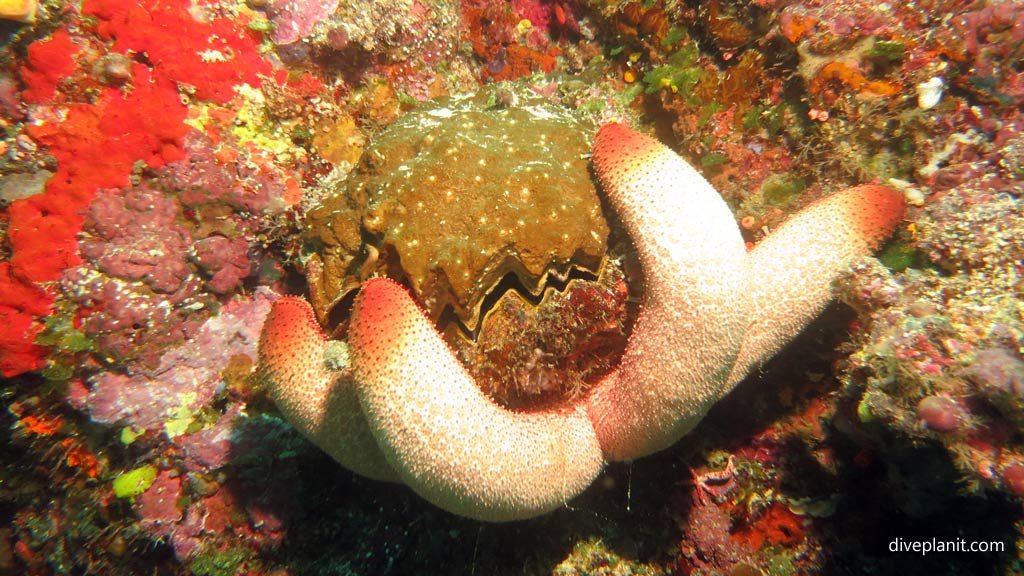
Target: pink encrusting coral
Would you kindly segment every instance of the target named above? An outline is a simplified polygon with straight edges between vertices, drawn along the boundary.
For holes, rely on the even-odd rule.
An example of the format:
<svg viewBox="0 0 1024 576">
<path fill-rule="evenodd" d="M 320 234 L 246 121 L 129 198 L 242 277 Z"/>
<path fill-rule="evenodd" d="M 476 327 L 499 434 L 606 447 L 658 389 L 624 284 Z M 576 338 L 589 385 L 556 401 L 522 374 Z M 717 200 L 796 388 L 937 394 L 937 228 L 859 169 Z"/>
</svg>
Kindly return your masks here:
<svg viewBox="0 0 1024 576">
<path fill-rule="evenodd" d="M 176 191 L 178 200 L 184 208 L 201 211 L 204 206 L 217 205 L 232 207 L 236 213 L 259 213 L 276 210 L 286 204 L 284 199 L 289 192 L 286 182 L 286 171 L 281 167 L 258 162 L 258 156 L 254 151 L 241 150 L 231 160 L 218 158 L 217 152 L 218 148 L 211 136 L 198 131 L 191 131 L 184 139 L 185 158 L 166 164 L 156 175 L 156 180 L 166 187 Z M 231 225 L 237 229 L 247 230 L 257 225 L 252 219 L 238 218 L 232 220 Z"/>
<path fill-rule="evenodd" d="M 0 303 L 0 314 L 11 319 L 3 328 L 5 334 L 0 340 L 0 365 L 7 376 L 38 368 L 43 364 L 46 349 L 30 344 L 42 327 L 34 318 L 48 313 L 55 294 L 40 289 L 39 284 L 57 280 L 64 270 L 81 263 L 76 240 L 84 219 L 81 213 L 92 200 L 98 188 L 125 186 L 135 161 L 141 160 L 154 168 L 180 156 L 179 143 L 187 128 L 184 124 L 185 110 L 172 83 L 153 77 L 146 66 L 135 64 L 135 88 L 126 95 L 119 89 L 105 88 L 93 104 L 71 104 L 63 121 L 30 126 L 29 132 L 37 141 L 48 146 L 58 163 L 57 171 L 47 184 L 44 192 L 12 203 L 8 210 L 8 241 L 12 251 L 9 266 L 5 263 L 0 270 L 0 292 L 18 298 Z"/>
<path fill-rule="evenodd" d="M 233 356 L 240 355 L 256 358 L 257 330 L 271 307 L 271 294 L 262 288 L 250 299 L 236 299 L 222 308 L 219 315 L 209 319 L 191 335 L 189 341 L 170 348 L 160 358 L 154 370 L 132 374 L 103 373 L 91 380 L 90 387 L 76 402 L 98 422 L 108 423 L 123 422 L 140 429 L 162 429 L 172 420 L 188 422 L 194 413 L 206 407 L 216 395 L 221 384 L 221 373 Z"/>
<path fill-rule="evenodd" d="M 182 221 L 181 207 L 174 198 L 147 186 L 101 189 L 86 213 L 80 245 L 85 264 L 68 269 L 61 281 L 66 298 L 88 312 L 80 320 L 81 330 L 95 342 L 97 352 L 125 362 L 138 362 L 147 368 L 155 368 L 166 349 L 180 344 L 188 337 L 193 336 L 208 314 L 205 310 L 211 299 L 200 292 L 202 280 L 189 263 L 188 255 L 192 244 L 192 234 Z"/>
<path fill-rule="evenodd" d="M 193 247 L 194 254 L 193 259 L 208 278 L 207 285 L 210 290 L 217 294 L 230 294 L 236 289 L 243 279 L 250 275 L 251 264 L 247 255 L 249 245 L 248 241 L 243 238 L 230 239 L 220 235 L 212 235 L 206 238 L 196 241 Z"/>
<path fill-rule="evenodd" d="M 137 186 L 124 189 L 108 189 L 100 191 L 88 210 L 85 225 L 87 231 L 79 244 L 82 257 L 89 260 L 100 271 L 110 276 L 143 283 L 156 293 L 174 294 L 184 287 L 192 277 L 192 271 L 188 264 L 187 255 L 193 240 L 190 231 L 179 223 L 182 211 L 174 199 L 145 186 Z"/>
<path fill-rule="evenodd" d="M 339 0 L 274 0 L 267 10 L 267 14 L 274 27 L 270 35 L 271 39 L 277 44 L 284 45 L 293 43 L 309 35 L 313 30 L 314 26 L 330 17 L 338 7 Z"/>
</svg>

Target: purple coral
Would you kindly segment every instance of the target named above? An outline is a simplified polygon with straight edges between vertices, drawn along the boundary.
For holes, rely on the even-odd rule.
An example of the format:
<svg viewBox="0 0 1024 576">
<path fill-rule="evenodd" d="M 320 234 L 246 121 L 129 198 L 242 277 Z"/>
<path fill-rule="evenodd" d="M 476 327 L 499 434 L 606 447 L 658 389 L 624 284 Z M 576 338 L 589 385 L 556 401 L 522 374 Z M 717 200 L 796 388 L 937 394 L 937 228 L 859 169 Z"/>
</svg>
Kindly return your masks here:
<svg viewBox="0 0 1024 576">
<path fill-rule="evenodd" d="M 216 158 L 214 144 L 207 135 L 194 131 L 185 138 L 186 159 L 169 163 L 160 169 L 158 179 L 163 185 L 178 192 L 180 202 L 187 209 L 195 210 L 205 205 L 218 203 L 226 205 L 239 211 L 258 213 L 267 209 L 272 199 L 281 198 L 285 194 L 284 171 L 250 161 L 243 151 L 238 161 L 223 163 Z M 232 222 L 237 226 L 244 222 Z"/>
<path fill-rule="evenodd" d="M 309 35 L 317 24 L 331 16 L 337 8 L 339 0 L 275 0 L 267 10 L 267 15 L 275 27 L 270 35 L 272 41 L 279 45 L 291 44 Z"/>
<path fill-rule="evenodd" d="M 99 270 L 108 275 L 129 280 L 139 280 L 150 286 L 154 292 L 170 294 L 181 289 L 192 274 L 185 257 L 192 239 L 189 230 L 177 224 L 181 209 L 177 202 L 145 186 L 136 186 L 131 188 L 101 190 L 87 213 L 85 228 L 87 235 L 79 244 L 82 255 L 93 262 Z"/>
<path fill-rule="evenodd" d="M 732 521 L 728 514 L 713 503 L 703 504 L 696 501 L 687 517 L 680 549 L 686 563 L 707 573 L 728 573 L 746 560 L 750 555 L 749 551 L 735 541 L 731 536 Z"/>
<path fill-rule="evenodd" d="M 195 332 L 205 318 L 201 281 L 193 272 L 187 257 L 192 239 L 191 232 L 180 222 L 181 210 L 176 200 L 146 186 L 100 190 L 86 214 L 80 248 L 87 264 L 67 271 L 62 283 L 65 294 L 83 310 L 82 329 L 96 343 L 99 354 L 124 361 L 135 361 L 145 368 L 155 368 L 165 348 L 178 344 Z"/>
<path fill-rule="evenodd" d="M 207 285 L 210 290 L 218 294 L 230 294 L 250 272 L 251 267 L 247 254 L 249 246 L 247 241 L 243 238 L 231 239 L 218 235 L 214 235 L 196 242 L 194 246 L 193 258 L 196 263 L 209 277 Z"/>
<path fill-rule="evenodd" d="M 273 299 L 273 294 L 261 288 L 251 299 L 239 299 L 226 304 L 219 316 L 209 319 L 190 341 L 166 352 L 153 374 L 140 373 L 128 375 L 105 373 L 95 378 L 81 408 L 87 409 L 94 420 L 104 423 L 125 422 L 137 428 L 160 429 L 174 416 L 174 411 L 183 409 L 188 413 L 197 411 L 209 405 L 216 394 L 221 381 L 220 374 L 232 356 L 242 354 L 255 358 L 259 329 Z"/>
<path fill-rule="evenodd" d="M 110 277 L 80 268 L 69 271 L 64 278 L 65 291 L 71 300 L 89 313 L 83 317 L 81 328 L 93 341 L 100 354 L 126 362 L 133 361 L 141 368 L 155 368 L 161 355 L 168 347 L 176 345 L 195 333 L 206 317 L 203 301 L 195 296 L 200 284 L 197 279 L 191 280 L 184 289 L 173 295 L 155 295 L 143 284 Z"/>
</svg>

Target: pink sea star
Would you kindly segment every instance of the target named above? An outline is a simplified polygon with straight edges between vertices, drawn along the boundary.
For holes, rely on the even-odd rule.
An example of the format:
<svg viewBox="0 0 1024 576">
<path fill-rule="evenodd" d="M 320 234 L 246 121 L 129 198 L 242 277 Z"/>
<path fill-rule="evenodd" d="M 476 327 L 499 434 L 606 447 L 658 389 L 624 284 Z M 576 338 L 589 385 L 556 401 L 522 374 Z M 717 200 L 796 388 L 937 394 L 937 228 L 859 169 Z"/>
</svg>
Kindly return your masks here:
<svg viewBox="0 0 1024 576">
<path fill-rule="evenodd" d="M 282 412 L 298 429 L 344 465 L 372 477 L 401 480 L 426 499 L 451 512 L 485 520 L 498 521 L 530 517 L 556 509 L 588 486 L 608 461 L 634 459 L 668 447 L 694 427 L 713 404 L 799 332 L 831 300 L 830 283 L 852 257 L 868 254 L 901 220 L 905 203 L 899 193 L 882 186 L 856 186 L 817 202 L 792 218 L 748 254 L 732 215 L 719 195 L 694 169 L 660 143 L 615 122 L 599 130 L 593 148 L 594 166 L 609 200 L 635 244 L 645 271 L 644 304 L 620 365 L 592 387 L 587 397 L 541 411 L 515 412 L 500 407 L 483 394 L 406 291 L 392 280 L 373 278 L 363 286 L 353 308 L 349 339 L 353 369 L 333 372 L 323 360 L 333 345 L 324 337 L 307 302 L 296 298 L 280 299 L 268 317 L 261 337 L 260 370 Z"/>
</svg>

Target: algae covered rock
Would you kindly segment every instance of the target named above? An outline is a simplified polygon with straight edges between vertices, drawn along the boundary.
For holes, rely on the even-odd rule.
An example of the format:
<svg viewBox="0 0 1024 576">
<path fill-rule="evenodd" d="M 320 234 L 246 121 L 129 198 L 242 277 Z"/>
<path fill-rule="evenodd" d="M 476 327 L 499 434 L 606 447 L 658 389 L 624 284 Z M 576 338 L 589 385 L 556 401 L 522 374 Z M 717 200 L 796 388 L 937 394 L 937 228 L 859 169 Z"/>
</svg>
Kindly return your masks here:
<svg viewBox="0 0 1024 576">
<path fill-rule="evenodd" d="M 596 128 L 577 119 L 570 110 L 514 85 L 493 85 L 474 94 L 434 101 L 408 113 L 378 135 L 365 151 L 355 172 L 308 217 L 307 239 L 314 253 L 309 263 L 311 297 L 322 319 L 328 318 L 334 306 L 371 274 L 382 273 L 407 283 L 432 319 L 438 320 L 449 306 L 454 315 L 471 330 L 479 325 L 483 300 L 510 272 L 525 291 L 538 296 L 552 276 L 564 281 L 573 270 L 597 271 L 606 252 L 608 229 L 588 168 L 589 136 Z"/>
</svg>

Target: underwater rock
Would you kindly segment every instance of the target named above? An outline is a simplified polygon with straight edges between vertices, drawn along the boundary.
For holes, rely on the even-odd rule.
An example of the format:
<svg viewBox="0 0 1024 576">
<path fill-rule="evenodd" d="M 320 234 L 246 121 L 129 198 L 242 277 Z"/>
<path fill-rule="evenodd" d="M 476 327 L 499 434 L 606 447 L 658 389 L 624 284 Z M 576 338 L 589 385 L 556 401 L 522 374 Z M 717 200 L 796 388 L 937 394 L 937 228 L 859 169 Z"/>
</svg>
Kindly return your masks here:
<svg viewBox="0 0 1024 576">
<path fill-rule="evenodd" d="M 1003 348 L 979 350 L 976 355 L 976 361 L 966 369 L 967 376 L 979 387 L 983 394 L 1007 394 L 1017 397 L 1024 396 L 1024 362 L 1014 354 Z"/>
</svg>

